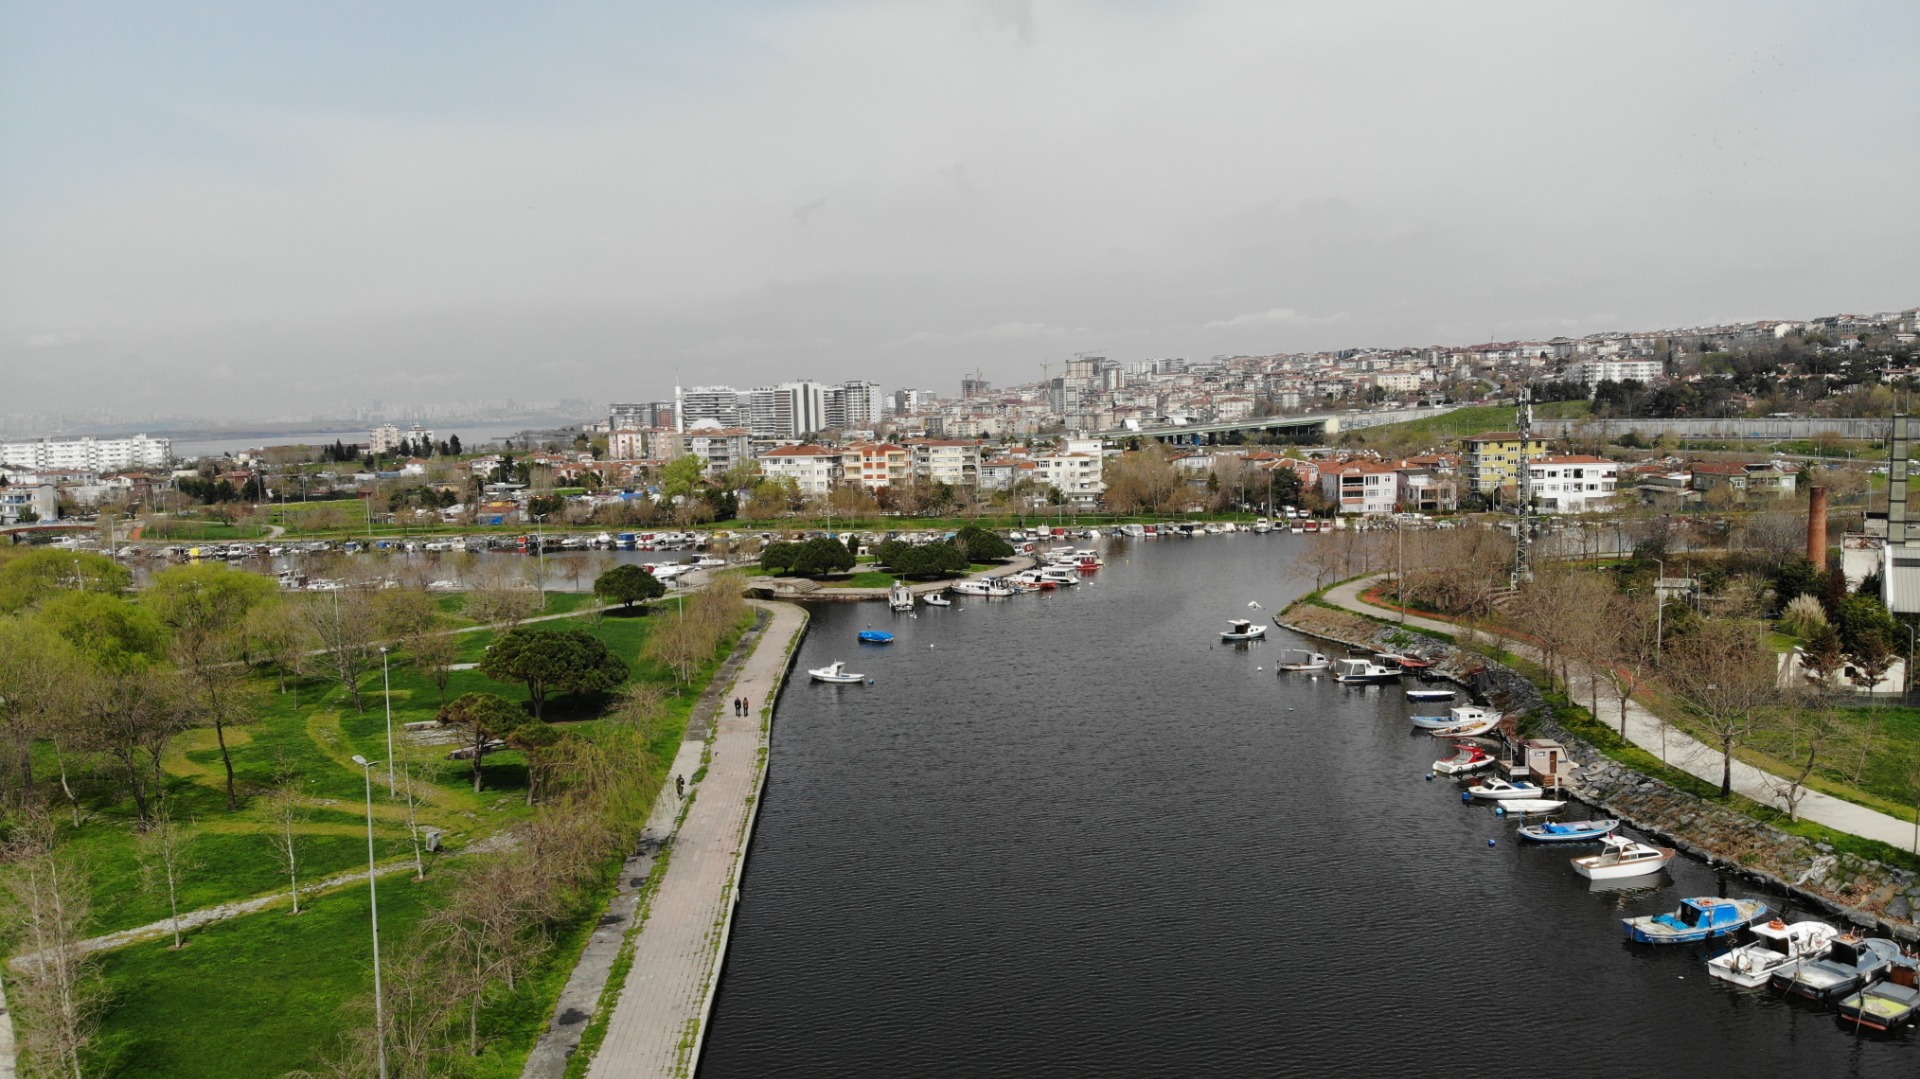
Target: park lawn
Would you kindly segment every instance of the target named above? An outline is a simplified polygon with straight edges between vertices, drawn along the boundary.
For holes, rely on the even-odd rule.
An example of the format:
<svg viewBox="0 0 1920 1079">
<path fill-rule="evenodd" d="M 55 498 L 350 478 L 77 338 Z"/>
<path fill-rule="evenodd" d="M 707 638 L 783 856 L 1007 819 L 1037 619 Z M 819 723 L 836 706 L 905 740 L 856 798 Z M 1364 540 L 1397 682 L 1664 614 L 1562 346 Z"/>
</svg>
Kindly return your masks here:
<svg viewBox="0 0 1920 1079">
<path fill-rule="evenodd" d="M 822 578 L 822 583 L 828 587 L 859 588 L 885 588 L 890 586 L 897 580 L 894 574 L 876 571 L 868 571 L 844 576 Z"/>
<path fill-rule="evenodd" d="M 1463 437 L 1491 431 L 1513 431 L 1515 422 L 1515 407 L 1511 405 L 1465 406 L 1444 415 L 1397 423 L 1357 429 L 1356 433 L 1367 434 L 1390 432 L 1397 433 L 1406 432 L 1448 437 Z M 1591 415 L 1591 401 L 1537 402 L 1533 407 L 1535 417 L 1541 419 L 1577 419 Z"/>
<path fill-rule="evenodd" d="M 186 948 L 175 953 L 163 942 L 148 942 L 104 954 L 100 966 L 113 1001 L 89 1055 L 88 1075 L 106 1077 L 225 1077 L 255 1079 L 318 1066 L 345 1025 L 356 1017 L 347 1006 L 372 992 L 369 898 L 365 883 L 318 897 L 297 918 L 279 907 L 194 931 Z M 432 875 L 421 885 L 398 873 L 381 878 L 378 895 L 383 956 L 389 957 L 420 921 L 438 882 Z"/>
<path fill-rule="evenodd" d="M 269 531 L 261 526 L 231 524 L 214 520 L 168 518 L 156 520 L 142 532 L 142 539 L 224 541 L 261 538 Z"/>
</svg>

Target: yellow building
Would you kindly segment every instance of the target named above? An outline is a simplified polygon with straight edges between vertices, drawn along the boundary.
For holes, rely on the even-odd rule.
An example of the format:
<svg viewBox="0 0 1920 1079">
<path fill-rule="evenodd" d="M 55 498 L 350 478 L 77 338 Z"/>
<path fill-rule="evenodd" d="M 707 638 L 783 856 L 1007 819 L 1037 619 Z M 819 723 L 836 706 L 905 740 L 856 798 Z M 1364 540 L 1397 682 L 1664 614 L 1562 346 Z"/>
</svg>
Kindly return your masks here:
<svg viewBox="0 0 1920 1079">
<path fill-rule="evenodd" d="M 1516 432 L 1490 432 L 1464 439 L 1467 489 L 1471 492 L 1494 496 L 1504 487 L 1518 485 L 1518 466 L 1522 456 L 1521 436 Z M 1525 455 L 1536 458 L 1548 453 L 1548 440 L 1530 436 L 1525 447 Z"/>
</svg>

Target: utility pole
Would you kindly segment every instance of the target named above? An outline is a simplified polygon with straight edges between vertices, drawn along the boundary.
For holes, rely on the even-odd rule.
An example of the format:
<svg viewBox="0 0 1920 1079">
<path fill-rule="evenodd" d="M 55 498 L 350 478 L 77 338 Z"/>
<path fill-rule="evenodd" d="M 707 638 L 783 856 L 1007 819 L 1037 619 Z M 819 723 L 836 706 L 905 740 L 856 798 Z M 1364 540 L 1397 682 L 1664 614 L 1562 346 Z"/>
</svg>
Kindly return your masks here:
<svg viewBox="0 0 1920 1079">
<path fill-rule="evenodd" d="M 1530 389 L 1523 386 L 1520 392 L 1516 418 L 1520 444 L 1515 525 L 1515 548 L 1511 587 L 1516 592 L 1532 576 L 1530 550 L 1532 513 L 1529 451 L 1531 422 Z"/>
</svg>

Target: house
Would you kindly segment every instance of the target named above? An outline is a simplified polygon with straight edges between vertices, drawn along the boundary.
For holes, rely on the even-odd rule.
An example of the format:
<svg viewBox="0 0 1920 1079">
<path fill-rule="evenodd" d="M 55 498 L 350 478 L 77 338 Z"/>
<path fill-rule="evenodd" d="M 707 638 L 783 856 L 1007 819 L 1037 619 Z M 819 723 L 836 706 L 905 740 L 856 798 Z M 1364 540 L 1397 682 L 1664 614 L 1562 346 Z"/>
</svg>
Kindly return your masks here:
<svg viewBox="0 0 1920 1079">
<path fill-rule="evenodd" d="M 1395 466 L 1397 477 L 1396 501 L 1402 510 L 1421 512 L 1450 512 L 1458 508 L 1459 485 L 1457 471 L 1449 457 L 1436 455 L 1403 460 Z"/>
<path fill-rule="evenodd" d="M 1695 464 L 1692 469 L 1691 487 L 1705 496 L 1717 490 L 1727 491 L 1732 501 L 1744 501 L 1748 496 L 1777 498 L 1792 495 L 1797 488 L 1797 473 L 1782 468 L 1770 462 Z"/>
<path fill-rule="evenodd" d="M 1376 462 L 1350 461 L 1322 469 L 1320 477 L 1321 493 L 1331 503 L 1337 505 L 1340 514 L 1384 515 L 1394 513 L 1399 487 L 1399 473 L 1393 466 Z"/>
<path fill-rule="evenodd" d="M 1102 459 L 1097 451 L 1091 454 L 1081 451 L 1060 451 L 1036 456 L 1033 460 L 1039 482 L 1058 491 L 1070 502 L 1082 505 L 1090 505 L 1098 500 L 1100 494 L 1104 491 Z"/>
<path fill-rule="evenodd" d="M 12 525 L 22 523 L 23 518 L 33 521 L 54 521 L 59 519 L 57 489 L 51 484 L 22 484 L 0 488 L 0 525 Z"/>
<path fill-rule="evenodd" d="M 857 442 L 841 447 L 841 469 L 846 482 L 856 484 L 872 491 L 876 491 L 904 484 L 909 480 L 912 470 L 911 455 L 906 448 L 889 443 Z"/>
<path fill-rule="evenodd" d="M 827 495 L 843 479 L 842 452 L 838 449 L 804 444 L 780 447 L 764 454 L 759 458 L 763 475 L 773 479 L 792 479 L 801 495 Z"/>
<path fill-rule="evenodd" d="M 1518 485 L 1518 465 L 1523 453 L 1530 458 L 1544 456 L 1549 448 L 1545 438 L 1528 437 L 1523 450 L 1521 436 L 1516 432 L 1491 432 L 1464 439 L 1467 488 L 1470 492 L 1493 496 L 1503 488 Z"/>
<path fill-rule="evenodd" d="M 1541 458 L 1529 461 L 1529 490 L 1539 510 L 1545 513 L 1580 513 L 1603 509 L 1611 505 L 1617 482 L 1618 463 L 1588 454 Z"/>
</svg>

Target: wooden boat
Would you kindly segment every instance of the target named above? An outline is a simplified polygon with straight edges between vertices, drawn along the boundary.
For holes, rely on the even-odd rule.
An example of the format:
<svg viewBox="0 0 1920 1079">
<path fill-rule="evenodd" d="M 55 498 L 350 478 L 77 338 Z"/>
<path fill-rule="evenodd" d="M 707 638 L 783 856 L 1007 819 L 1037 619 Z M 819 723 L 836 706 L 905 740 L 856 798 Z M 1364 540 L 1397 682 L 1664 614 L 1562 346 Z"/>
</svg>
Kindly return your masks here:
<svg viewBox="0 0 1920 1079">
<path fill-rule="evenodd" d="M 826 683 L 849 684 L 862 682 L 865 678 L 864 674 L 848 672 L 845 669 L 845 662 L 836 661 L 827 667 L 809 670 L 809 674 L 813 680 Z"/>
<path fill-rule="evenodd" d="M 1222 641 L 1233 642 L 1246 642 L 1264 639 L 1266 631 L 1265 626 L 1243 619 L 1229 619 L 1229 630 L 1221 632 L 1220 637 Z"/>
<path fill-rule="evenodd" d="M 1675 849 L 1648 845 L 1616 835 L 1609 835 L 1601 840 L 1605 849 L 1599 854 L 1571 859 L 1571 865 L 1576 874 L 1594 881 L 1621 879 L 1656 873 L 1677 855 Z"/>
<path fill-rule="evenodd" d="M 1863 938 L 1849 933 L 1833 939 L 1828 954 L 1824 958 L 1804 960 L 1776 971 L 1770 976 L 1769 983 L 1773 989 L 1818 1002 L 1837 1001 L 1887 977 L 1902 951 L 1894 941 L 1881 938 Z"/>
<path fill-rule="evenodd" d="M 893 633 L 868 629 L 860 631 L 857 636 L 860 642 L 870 644 L 891 644 L 895 638 Z"/>
<path fill-rule="evenodd" d="M 1397 668 L 1407 671 L 1416 671 L 1428 669 L 1434 665 L 1432 661 L 1424 659 L 1416 655 L 1396 653 L 1381 653 L 1375 658 L 1383 665 Z"/>
<path fill-rule="evenodd" d="M 1894 961 L 1887 977 L 1835 1002 L 1837 1018 L 1844 1025 L 1886 1032 L 1911 1022 L 1920 1011 L 1920 988 L 1916 987 L 1917 966 L 1920 962 L 1908 957 L 1903 957 Z"/>
<path fill-rule="evenodd" d="M 1335 667 L 1334 680 L 1346 684 L 1381 684 L 1398 680 L 1401 676 L 1401 671 L 1377 664 L 1365 659 L 1349 658 L 1338 661 Z"/>
<path fill-rule="evenodd" d="M 1477 706 L 1464 705 L 1453 707 L 1445 716 L 1414 716 L 1409 719 L 1414 727 L 1431 732 L 1444 732 L 1459 728 L 1466 728 L 1460 736 L 1469 736 L 1489 730 L 1499 722 L 1503 713 Z"/>
<path fill-rule="evenodd" d="M 1710 960 L 1708 964 L 1710 976 L 1747 988 L 1764 986 L 1775 972 L 1802 961 L 1823 958 L 1828 952 L 1839 931 L 1825 922 L 1805 921 L 1789 924 L 1779 918 L 1770 922 L 1754 925 L 1750 931 L 1754 939 Z"/>
<path fill-rule="evenodd" d="M 1476 736 L 1488 732 L 1500 723 L 1503 717 L 1501 713 L 1489 712 L 1485 714 L 1462 720 L 1449 726 L 1430 730 L 1429 733 L 1436 737 L 1451 738 Z"/>
<path fill-rule="evenodd" d="M 1491 800 L 1524 799 L 1537 799 L 1544 791 L 1536 784 L 1527 781 L 1513 782 L 1499 778 L 1491 778 L 1466 789 L 1473 798 Z"/>
<path fill-rule="evenodd" d="M 1770 909 L 1765 902 L 1755 899 L 1727 899 L 1712 897 L 1690 897 L 1682 899 L 1675 912 L 1623 919 L 1623 926 L 1628 939 L 1636 943 L 1657 944 L 1692 943 L 1731 935 L 1766 917 Z"/>
<path fill-rule="evenodd" d="M 1276 670 L 1284 672 L 1314 672 L 1327 670 L 1331 665 L 1327 657 L 1321 654 L 1305 650 L 1291 649 L 1282 654 L 1283 662 L 1276 663 Z"/>
<path fill-rule="evenodd" d="M 1433 702 L 1451 700 L 1455 696 L 1456 690 L 1449 688 L 1418 688 L 1406 690 L 1405 694 L 1408 700 L 1419 702 Z"/>
<path fill-rule="evenodd" d="M 1549 822 L 1523 826 L 1518 831 L 1522 838 L 1533 842 L 1552 843 L 1589 842 L 1612 834 L 1621 825 L 1617 819 L 1570 822 Z"/>
<path fill-rule="evenodd" d="M 1432 767 L 1434 772 L 1449 775 L 1466 774 L 1492 765 L 1495 761 L 1493 755 L 1480 746 L 1462 743 L 1456 746 L 1457 753 L 1452 757 L 1436 761 Z"/>
</svg>

